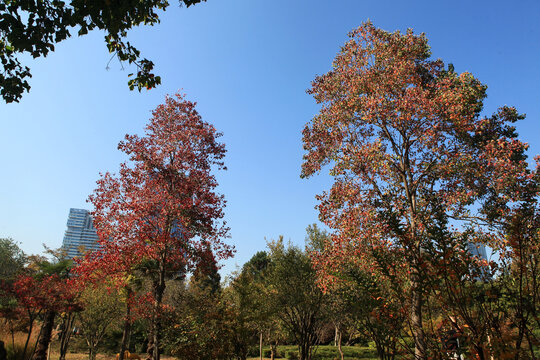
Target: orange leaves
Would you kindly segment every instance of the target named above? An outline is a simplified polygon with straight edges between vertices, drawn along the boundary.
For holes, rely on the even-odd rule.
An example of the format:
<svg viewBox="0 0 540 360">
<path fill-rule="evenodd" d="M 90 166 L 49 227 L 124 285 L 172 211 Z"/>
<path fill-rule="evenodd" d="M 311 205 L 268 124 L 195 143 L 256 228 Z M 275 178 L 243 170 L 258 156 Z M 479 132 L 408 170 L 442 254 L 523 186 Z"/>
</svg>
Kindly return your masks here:
<svg viewBox="0 0 540 360">
<path fill-rule="evenodd" d="M 330 193 L 322 197 L 320 209 L 322 220 L 332 227 L 353 235 L 349 230 L 374 227 L 373 222 L 385 223 L 389 238 L 396 237 L 405 244 L 410 241 L 401 235 L 413 227 L 416 234 L 410 234 L 409 238 L 418 240 L 425 232 L 425 221 L 431 217 L 429 203 L 436 199 L 446 207 L 447 216 L 465 216 L 467 207 L 485 197 L 487 187 L 502 194 L 505 201 L 517 199 L 520 195 L 519 189 L 508 190 L 509 186 L 530 176 L 525 162 L 517 159 L 526 147 L 504 123 L 518 119 L 517 112 L 504 108 L 490 120 L 479 118 L 486 87 L 468 73 L 456 74 L 451 66 L 446 70 L 441 60 L 429 60 L 429 48 L 426 37 L 414 35 L 412 31 L 389 33 L 376 28 L 369 21 L 349 34 L 350 40 L 344 45 L 334 61 L 332 71 L 315 79 L 309 91 L 322 106 L 320 113 L 305 127 L 303 139 L 306 152 L 301 176 L 311 176 L 326 165 L 332 166 L 330 172 L 336 179 L 336 184 Z"/>
<path fill-rule="evenodd" d="M 331 287 L 337 283 L 336 274 L 341 266 L 348 264 L 392 282 L 395 289 L 407 294 L 413 293 L 408 300 L 410 306 L 416 301 L 416 319 L 421 318 L 423 298 L 429 287 L 444 280 L 457 284 L 464 279 L 473 279 L 497 272 L 496 265 L 471 256 L 466 244 L 470 241 L 489 245 L 498 250 L 516 246 L 516 242 L 523 238 L 511 238 L 505 243 L 495 227 L 505 222 L 509 211 L 539 194 L 534 182 L 538 174 L 528 169 L 525 153 L 527 145 L 519 140 L 512 123 L 523 118 L 514 108 L 503 107 L 490 118 L 480 117 L 487 87 L 469 73 L 456 74 L 452 65 L 445 68 L 442 60 L 431 60 L 427 39 L 410 31 L 389 33 L 366 23 L 349 34 L 350 39 L 334 59 L 332 71 L 315 78 L 309 91 L 321 106 L 320 112 L 303 129 L 304 159 L 301 176 L 310 177 L 327 165 L 334 180 L 332 188 L 318 197 L 320 220 L 334 230 L 332 241 L 315 261 L 324 286 Z M 471 232 L 459 232 L 449 225 L 458 220 L 460 229 L 470 228 Z M 420 334 L 422 325 L 410 319 Z"/>
</svg>

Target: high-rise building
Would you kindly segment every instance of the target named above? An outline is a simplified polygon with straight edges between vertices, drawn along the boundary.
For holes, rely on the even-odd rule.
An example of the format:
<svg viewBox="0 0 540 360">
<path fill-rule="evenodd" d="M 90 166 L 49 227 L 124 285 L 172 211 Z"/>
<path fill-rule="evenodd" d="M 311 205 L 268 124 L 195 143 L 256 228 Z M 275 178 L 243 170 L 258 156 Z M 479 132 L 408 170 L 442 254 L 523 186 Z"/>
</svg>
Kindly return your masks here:
<svg viewBox="0 0 540 360">
<path fill-rule="evenodd" d="M 480 243 L 474 243 L 470 242 L 469 241 L 468 246 L 470 252 L 473 256 L 477 256 L 482 259 L 487 260 L 488 260 L 485 245 L 484 245 Z"/>
<path fill-rule="evenodd" d="M 86 252 L 96 250 L 99 248 L 97 232 L 93 225 L 92 219 L 88 210 L 71 208 L 69 214 L 67 222 L 67 229 L 64 236 L 62 247 L 66 252 L 67 258 L 73 258 L 81 255 Z"/>
</svg>

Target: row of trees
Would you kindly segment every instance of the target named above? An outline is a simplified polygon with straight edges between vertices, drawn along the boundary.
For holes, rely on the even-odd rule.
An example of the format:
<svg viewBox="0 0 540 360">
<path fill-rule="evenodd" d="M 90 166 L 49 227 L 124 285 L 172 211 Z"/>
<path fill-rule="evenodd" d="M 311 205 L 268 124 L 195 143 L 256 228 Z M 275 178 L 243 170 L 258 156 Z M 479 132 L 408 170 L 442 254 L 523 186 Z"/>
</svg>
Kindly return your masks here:
<svg viewBox="0 0 540 360">
<path fill-rule="evenodd" d="M 269 244 L 269 252 L 259 252 L 224 284 L 219 276 L 217 263 L 209 251 L 196 263 L 189 279 L 181 276 L 167 278 L 159 315 L 159 351 L 184 359 L 246 359 L 254 347 L 270 344 L 274 358 L 279 344 L 299 344 L 300 359 L 310 359 L 312 347 L 321 341 L 323 328 L 327 323 L 323 293 L 316 283 L 315 271 L 306 252 L 289 244 L 287 247 L 282 238 Z M 16 252 L 1 251 L 9 261 L 1 268 L 12 271 L 9 276 L 2 275 L 2 322 L 9 327 L 13 340 L 10 347 L 15 348 L 15 333 L 25 333 L 27 337 L 20 359 L 45 359 L 56 326 L 61 359 L 65 358 L 73 329 L 77 328 L 86 342 L 90 359 L 95 359 L 98 350 L 105 340 L 122 329 L 125 334 L 112 351 L 122 348 L 137 352 L 152 350 L 151 356 L 155 355 L 155 321 L 153 292 L 156 285 L 151 262 L 134 266 L 125 287 L 118 287 L 114 276 L 102 276 L 100 282 L 81 282 L 81 278 L 68 278 L 67 273 L 76 269 L 71 262 L 58 258 L 54 261 L 33 257 L 25 257 L 13 241 L 5 238 L 4 243 Z M 41 325 L 37 339 L 32 337 L 36 323 Z M 9 268 L 11 262 L 18 262 L 18 268 Z"/>
<path fill-rule="evenodd" d="M 343 360 L 342 344 L 372 343 L 380 359 L 393 359 L 415 354 L 407 313 L 408 299 L 403 294 L 406 284 L 406 271 L 396 269 L 397 259 L 380 258 L 388 267 L 383 275 L 376 274 L 354 256 L 334 268 L 331 282 L 316 273 L 319 256 L 327 256 L 327 249 L 333 238 L 315 225 L 307 228 L 306 250 L 283 242 L 283 237 L 268 243 L 268 250 L 258 252 L 225 282 L 221 282 L 216 260 L 200 258 L 189 278 L 179 277 L 168 279 L 160 313 L 160 352 L 182 359 L 244 359 L 258 355 L 263 356 L 263 345 L 271 350 L 264 356 L 273 359 L 283 355 L 279 345 L 294 344 L 298 346 L 297 356 L 303 360 L 312 359 L 317 352 L 317 345 L 334 342 Z M 501 264 L 492 269 L 486 267 L 486 260 L 472 255 L 467 240 L 445 255 L 447 261 L 426 292 L 426 315 L 423 320 L 430 325 L 426 331 L 431 358 L 446 359 L 460 354 L 469 358 L 534 358 L 536 345 L 535 332 L 539 327 L 533 312 L 536 305 L 529 283 L 537 281 L 533 274 L 521 274 L 515 264 Z M 56 274 L 67 267 L 60 261 L 53 265 L 49 262 L 40 263 L 39 271 L 29 274 L 30 269 L 36 269 L 36 258 L 27 259 L 27 267 L 22 267 L 21 258 L 11 256 L 12 262 L 20 261 L 18 280 L 14 284 L 19 290 L 3 295 L 4 323 L 14 332 L 23 330 L 28 334 L 24 351 L 37 354 L 50 335 L 46 335 L 55 317 L 59 325 L 58 344 L 61 359 L 65 357 L 72 328 L 77 327 L 86 342 L 90 359 L 94 359 L 100 348 L 115 351 L 122 347 L 133 352 L 145 352 L 153 340 L 153 304 L 151 297 L 155 282 L 144 267 L 134 268 L 129 281 L 129 290 L 115 286 L 115 278 L 103 278 L 100 284 L 88 283 L 78 289 L 59 285 L 59 278 L 53 277 L 35 288 L 23 284 L 29 278 L 43 281 L 44 263 L 49 265 L 47 272 Z M 35 350 L 29 336 L 37 319 L 41 323 L 40 340 Z M 56 314 L 52 321 L 47 320 L 51 310 Z M 53 279 L 56 283 L 55 292 L 50 292 Z M 394 271 L 398 276 L 388 279 Z M 6 307 L 6 300 L 13 302 Z"/>
</svg>

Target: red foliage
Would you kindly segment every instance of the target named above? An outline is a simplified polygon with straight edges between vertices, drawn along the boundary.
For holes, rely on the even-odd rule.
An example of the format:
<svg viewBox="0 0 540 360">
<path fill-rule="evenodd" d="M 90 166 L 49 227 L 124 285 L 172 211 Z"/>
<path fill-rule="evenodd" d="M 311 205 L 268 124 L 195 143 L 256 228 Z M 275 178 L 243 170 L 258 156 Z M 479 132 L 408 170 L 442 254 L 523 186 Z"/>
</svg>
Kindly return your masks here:
<svg viewBox="0 0 540 360">
<path fill-rule="evenodd" d="M 68 312 L 80 310 L 80 306 L 77 301 L 78 292 L 66 279 L 62 278 L 56 274 L 36 278 L 35 276 L 23 275 L 19 276 L 13 285 L 13 292 L 17 300 L 19 305 L 29 309 L 38 310 L 42 310 L 58 312 Z"/>
<path fill-rule="evenodd" d="M 225 201 L 222 195 L 216 193 L 217 182 L 211 171 L 224 169 L 225 146 L 216 140 L 222 135 L 211 125 L 203 121 L 195 108 L 195 103 L 185 100 L 182 95 L 167 97 L 165 104 L 158 106 L 146 128 L 146 136 L 128 135 L 117 147 L 129 156 L 129 161 L 121 164 L 118 176 L 108 173 L 103 174 L 94 193 L 88 200 L 94 205 L 93 217 L 102 249 L 88 255 L 76 272 L 87 278 L 99 274 L 116 275 L 117 283 L 123 285 L 136 266 L 144 264 L 153 281 L 154 327 L 158 326 L 156 318 L 165 286 L 165 277 L 177 274 L 198 263 L 207 250 L 211 251 L 217 259 L 229 258 L 234 250 L 221 240 L 227 236 L 228 229 L 222 220 Z"/>
<path fill-rule="evenodd" d="M 93 272 L 99 269 L 106 272 L 128 269 L 143 259 L 165 262 L 170 270 L 180 270 L 185 263 L 195 263 L 201 250 L 210 244 L 218 258 L 230 257 L 233 249 L 220 240 L 227 234 L 228 229 L 217 221 L 223 217 L 224 198 L 214 192 L 217 182 L 211 173 L 212 169 L 225 169 L 222 159 L 225 153 L 224 145 L 215 141 L 221 134 L 216 132 L 213 126 L 202 121 L 193 103 L 185 100 L 178 94 L 175 99 L 170 97 L 154 111 L 150 124 L 146 128 L 146 136 L 127 135 L 118 148 L 129 155 L 130 163 L 122 163 L 118 177 L 106 172 L 98 182 L 98 187 L 90 199 L 95 208 L 93 216 L 103 250 L 89 256 L 94 262 L 94 267 L 87 265 L 87 271 Z"/>
</svg>

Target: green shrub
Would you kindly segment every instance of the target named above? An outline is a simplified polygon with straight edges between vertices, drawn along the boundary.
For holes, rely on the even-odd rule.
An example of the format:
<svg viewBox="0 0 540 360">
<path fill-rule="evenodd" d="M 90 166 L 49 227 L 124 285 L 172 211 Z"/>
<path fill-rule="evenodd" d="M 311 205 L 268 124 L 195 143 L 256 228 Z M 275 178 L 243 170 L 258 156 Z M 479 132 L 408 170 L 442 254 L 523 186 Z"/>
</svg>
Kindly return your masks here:
<svg viewBox="0 0 540 360">
<path fill-rule="evenodd" d="M 286 358 L 289 360 L 297 360 L 299 356 L 298 357 L 298 352 L 296 351 L 288 351 L 286 355 Z"/>
<path fill-rule="evenodd" d="M 263 354 L 264 358 L 271 358 L 271 349 L 265 349 L 264 351 L 263 349 Z M 279 350 L 279 347 L 274 355 L 274 359 L 283 358 L 283 352 Z M 256 354 L 259 355 L 259 353 Z"/>
<path fill-rule="evenodd" d="M 247 352 L 248 357 L 258 357 L 260 354 L 260 350 L 259 346 L 250 346 L 248 349 L 248 354 Z"/>
</svg>

